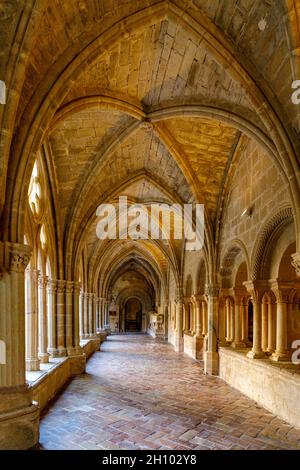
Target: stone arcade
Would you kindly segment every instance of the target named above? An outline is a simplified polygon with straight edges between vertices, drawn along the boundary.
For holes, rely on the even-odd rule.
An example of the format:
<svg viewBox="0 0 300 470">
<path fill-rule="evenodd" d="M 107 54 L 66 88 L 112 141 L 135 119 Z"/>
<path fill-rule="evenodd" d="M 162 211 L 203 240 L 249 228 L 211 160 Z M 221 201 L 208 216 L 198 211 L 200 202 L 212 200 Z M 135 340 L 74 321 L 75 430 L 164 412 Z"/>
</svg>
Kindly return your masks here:
<svg viewBox="0 0 300 470">
<path fill-rule="evenodd" d="M 105 392 L 101 384 L 113 383 L 110 393 L 120 393 L 120 403 L 137 389 L 155 429 L 146 428 L 119 434 L 119 448 L 163 447 L 228 448 L 236 444 L 242 448 L 300 446 L 300 365 L 292 360 L 293 344 L 300 339 L 300 106 L 294 98 L 300 78 L 300 0 L 79 0 L 0 0 L 0 78 L 2 85 L 0 120 L 0 449 L 27 449 L 38 445 L 42 410 L 72 376 L 71 386 L 87 392 L 70 402 L 68 390 L 54 406 L 57 411 L 63 402 L 65 423 L 72 413 L 80 423 L 92 412 L 99 422 L 84 448 L 96 446 L 108 449 L 116 442 L 113 426 L 106 431 L 101 428 L 106 410 L 101 408 Z M 97 236 L 97 208 L 101 204 L 117 205 L 119 196 L 126 196 L 129 204 L 204 204 L 205 231 L 203 249 L 196 253 L 185 250 L 185 239 L 100 240 Z M 166 377 L 157 362 L 165 387 L 177 386 L 172 403 L 164 402 L 166 411 L 175 406 L 169 436 L 163 435 L 158 419 L 166 419 L 163 407 L 155 418 L 148 388 L 159 379 L 151 368 L 160 352 L 165 355 Z M 133 376 L 133 357 L 141 358 L 140 373 L 147 358 L 151 380 L 138 385 Z M 65 441 L 56 443 L 68 449 L 83 445 L 82 430 L 75 425 Z M 116 367 L 112 345 L 126 345 L 127 366 Z M 100 398 L 93 410 L 88 400 L 87 379 Z M 197 418 L 197 423 L 174 438 L 171 428 L 181 429 L 183 416 L 190 423 Z M 202 408 L 214 400 L 210 391 L 218 382 L 220 392 L 215 409 Z M 170 381 L 168 361 L 187 375 Z M 141 413 L 135 399 L 123 412 Z M 96 376 L 111 367 L 116 377 Z M 51 435 L 51 419 L 46 416 L 43 422 Z M 119 415 L 107 418 L 109 423 L 122 420 L 119 408 Z M 204 402 L 199 398 L 202 389 L 208 391 Z M 245 430 L 242 420 L 247 415 L 250 423 Z M 122 333 L 146 333 L 130 337 Z M 232 420 L 234 402 L 238 408 Z M 131 351 L 134 344 L 141 355 Z M 224 427 L 231 440 L 226 442 Z"/>
</svg>

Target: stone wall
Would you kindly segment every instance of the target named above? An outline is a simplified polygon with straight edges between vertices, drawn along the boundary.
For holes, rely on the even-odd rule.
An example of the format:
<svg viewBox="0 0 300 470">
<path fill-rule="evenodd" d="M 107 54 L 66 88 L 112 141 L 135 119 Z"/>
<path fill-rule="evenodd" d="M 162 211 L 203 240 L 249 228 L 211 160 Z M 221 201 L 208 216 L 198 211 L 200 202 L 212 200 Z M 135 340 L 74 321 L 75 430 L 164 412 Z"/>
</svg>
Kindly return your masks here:
<svg viewBox="0 0 300 470">
<path fill-rule="evenodd" d="M 257 403 L 294 426 L 300 427 L 300 402 L 299 398 L 300 382 L 300 373 L 296 371 L 284 369 L 274 365 L 267 361 L 254 361 L 248 358 L 244 354 L 230 350 L 226 348 L 221 348 L 219 355 L 220 377 L 229 384 L 257 402 Z"/>
</svg>

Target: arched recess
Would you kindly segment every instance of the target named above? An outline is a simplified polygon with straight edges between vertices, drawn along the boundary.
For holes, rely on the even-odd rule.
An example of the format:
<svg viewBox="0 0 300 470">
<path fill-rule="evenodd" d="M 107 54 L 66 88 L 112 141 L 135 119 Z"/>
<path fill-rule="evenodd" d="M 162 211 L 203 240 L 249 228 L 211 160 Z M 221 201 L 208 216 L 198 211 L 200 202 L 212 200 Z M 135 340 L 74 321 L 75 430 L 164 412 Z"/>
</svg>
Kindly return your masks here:
<svg viewBox="0 0 300 470">
<path fill-rule="evenodd" d="M 253 249 L 251 268 L 251 275 L 252 279 L 269 279 L 270 263 L 270 258 L 272 251 L 274 248 L 274 244 L 287 225 L 294 224 L 293 213 L 291 207 L 284 207 L 271 217 L 267 223 L 264 226 L 258 235 L 256 243 Z M 296 234 L 294 231 L 294 240 L 296 244 Z"/>
<path fill-rule="evenodd" d="M 219 268 L 221 284 L 223 288 L 227 288 L 234 287 L 236 280 L 239 280 L 238 275 L 240 266 L 244 263 L 244 269 L 249 275 L 250 269 L 250 262 L 248 253 L 247 249 L 245 245 L 242 241 L 238 239 L 234 239 L 227 244 L 223 249 L 222 253 L 220 257 L 220 266 Z"/>
<path fill-rule="evenodd" d="M 96 40 L 92 41 L 88 47 L 80 53 L 76 57 L 53 84 L 49 84 L 47 98 L 43 96 L 40 103 L 37 97 L 31 101 L 38 105 L 28 113 L 28 128 L 20 137 L 14 149 L 15 161 L 10 169 L 10 179 L 12 183 L 8 190 L 8 202 L 9 208 L 5 222 L 8 238 L 14 241 L 21 240 L 23 235 L 23 212 L 14 209 L 22 207 L 22 191 L 26 190 L 26 186 L 31 169 L 31 160 L 40 146 L 46 130 L 56 110 L 53 103 L 61 103 L 71 84 L 81 73 L 83 62 L 91 64 L 99 51 L 99 46 L 105 47 L 106 44 L 119 37 L 120 26 L 121 22 L 108 29 L 104 35 L 100 35 Z M 143 9 L 143 28 L 145 23 L 153 21 L 153 14 L 156 18 L 162 18 L 168 15 L 173 18 L 179 23 L 183 23 L 186 28 L 192 28 L 196 34 L 201 35 L 205 30 L 205 39 L 209 44 L 215 55 L 233 75 L 237 77 L 246 90 L 253 104 L 271 136 L 276 146 L 278 153 L 282 159 L 282 169 L 290 179 L 291 190 L 293 198 L 293 205 L 297 227 L 299 218 L 299 187 L 296 176 L 297 167 L 295 154 L 290 140 L 286 131 L 261 90 L 257 86 L 254 81 L 238 61 L 234 49 L 216 27 L 206 18 L 199 19 L 200 23 L 186 13 L 180 8 L 168 2 L 162 2 L 157 6 Z M 135 28 L 141 27 L 141 12 L 126 18 L 126 29 L 130 31 Z M 16 179 L 24 180 L 24 189 L 18 188 L 18 193 L 15 198 L 12 197 Z M 28 132 L 32 129 L 37 129 L 37 133 Z"/>
</svg>

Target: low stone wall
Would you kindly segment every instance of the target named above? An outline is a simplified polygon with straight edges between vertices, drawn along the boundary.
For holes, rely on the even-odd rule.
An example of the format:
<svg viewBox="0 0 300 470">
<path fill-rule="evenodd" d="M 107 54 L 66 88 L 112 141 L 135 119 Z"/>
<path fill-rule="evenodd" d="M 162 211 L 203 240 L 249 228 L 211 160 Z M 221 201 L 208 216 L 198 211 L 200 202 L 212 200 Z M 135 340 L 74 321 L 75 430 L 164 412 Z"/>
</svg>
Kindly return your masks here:
<svg viewBox="0 0 300 470">
<path fill-rule="evenodd" d="M 186 354 L 194 359 L 196 358 L 196 351 L 195 336 L 193 335 L 184 333 L 183 340 L 183 345 L 184 343 L 183 349 L 185 354 Z"/>
<path fill-rule="evenodd" d="M 100 344 L 107 337 L 100 334 L 96 339 L 88 340 L 81 342 L 83 353 L 82 355 L 72 356 L 64 358 L 57 358 L 53 359 L 47 364 L 42 365 L 43 369 L 35 373 L 28 374 L 30 378 L 28 383 L 33 392 L 33 400 L 38 403 L 40 410 L 42 410 L 47 404 L 67 382 L 71 377 L 85 372 L 86 360 L 96 351 L 100 349 Z"/>
<path fill-rule="evenodd" d="M 219 363 L 219 376 L 229 384 L 243 393 L 271 412 L 283 419 L 293 426 L 300 427 L 300 370 L 286 369 L 278 365 L 272 364 L 267 360 L 255 360 L 247 358 L 245 354 L 225 348 L 220 348 L 219 354 L 220 358 Z"/>
</svg>

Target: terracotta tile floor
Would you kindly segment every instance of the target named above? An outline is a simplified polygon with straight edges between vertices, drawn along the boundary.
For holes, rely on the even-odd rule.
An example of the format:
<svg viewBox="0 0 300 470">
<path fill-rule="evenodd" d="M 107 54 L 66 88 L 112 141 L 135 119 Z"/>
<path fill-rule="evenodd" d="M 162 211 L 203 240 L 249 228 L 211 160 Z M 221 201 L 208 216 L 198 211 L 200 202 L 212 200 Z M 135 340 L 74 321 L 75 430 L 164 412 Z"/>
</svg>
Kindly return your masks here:
<svg viewBox="0 0 300 470">
<path fill-rule="evenodd" d="M 41 422 L 41 432 L 40 443 L 46 449 L 195 449 L 300 449 L 300 431 L 293 428 L 263 409 L 218 378 L 204 376 L 201 364 L 181 354 L 176 354 L 170 345 L 158 342 L 144 335 L 110 336 L 102 346 L 102 351 L 94 354 L 87 364 L 87 374 L 74 378 L 44 416 Z"/>
</svg>

